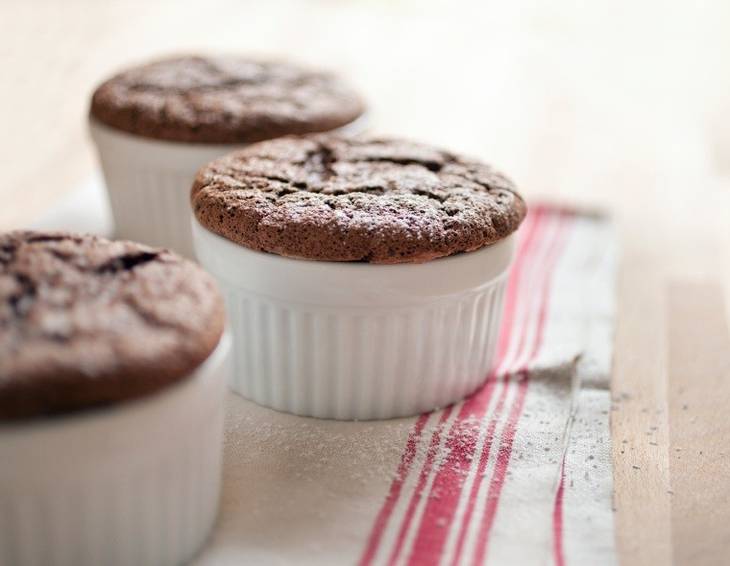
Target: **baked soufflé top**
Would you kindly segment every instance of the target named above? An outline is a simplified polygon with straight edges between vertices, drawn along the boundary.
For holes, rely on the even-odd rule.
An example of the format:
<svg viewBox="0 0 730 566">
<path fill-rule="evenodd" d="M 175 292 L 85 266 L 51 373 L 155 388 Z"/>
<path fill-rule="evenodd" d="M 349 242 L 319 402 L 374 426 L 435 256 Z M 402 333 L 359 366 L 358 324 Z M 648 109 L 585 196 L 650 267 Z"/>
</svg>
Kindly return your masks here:
<svg viewBox="0 0 730 566">
<path fill-rule="evenodd" d="M 99 86 L 93 94 L 90 111 L 93 118 L 110 127 L 136 135 L 163 140 L 196 143 L 249 143 L 290 134 L 295 135 L 328 131 L 348 124 L 362 114 L 364 106 L 357 94 L 331 74 L 310 70 L 287 63 L 259 61 L 237 56 L 180 56 L 160 60 L 121 72 Z"/>
<path fill-rule="evenodd" d="M 194 264 L 169 252 L 133 243 L 72 234 L 20 231 L 0 234 L 0 421 L 75 411 L 144 396 L 185 378 L 206 359 L 216 347 L 224 328 L 223 304 L 212 278 Z"/>
<path fill-rule="evenodd" d="M 210 163 L 199 171 L 191 192 L 191 201 L 197 220 L 208 230 L 246 247 L 294 258 L 331 261 L 366 262 L 388 264 L 426 261 L 463 252 L 473 251 L 501 240 L 516 230 L 526 214 L 526 205 L 509 179 L 486 164 L 425 145 L 396 139 L 366 137 L 348 138 L 332 134 L 284 138 L 255 144 Z"/>
</svg>

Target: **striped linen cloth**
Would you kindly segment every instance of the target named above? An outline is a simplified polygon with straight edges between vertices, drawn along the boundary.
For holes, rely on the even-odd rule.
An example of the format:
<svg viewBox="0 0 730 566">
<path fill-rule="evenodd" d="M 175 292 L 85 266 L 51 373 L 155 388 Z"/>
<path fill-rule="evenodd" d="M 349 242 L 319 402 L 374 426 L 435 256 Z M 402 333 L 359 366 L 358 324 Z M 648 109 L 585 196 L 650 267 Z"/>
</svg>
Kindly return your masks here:
<svg viewBox="0 0 730 566">
<path fill-rule="evenodd" d="M 534 206 L 519 233 L 518 253 L 510 274 L 496 368 L 482 389 L 461 403 L 419 417 L 377 422 L 340 422 L 301 418 L 260 408 L 232 394 L 229 399 L 222 508 L 218 526 L 196 563 L 206 565 L 263 564 L 370 564 L 457 565 L 501 564 L 610 565 L 616 562 L 611 505 L 612 483 L 609 428 L 610 396 L 608 386 L 612 336 L 615 241 L 608 223 L 599 217 L 551 207 Z"/>
</svg>

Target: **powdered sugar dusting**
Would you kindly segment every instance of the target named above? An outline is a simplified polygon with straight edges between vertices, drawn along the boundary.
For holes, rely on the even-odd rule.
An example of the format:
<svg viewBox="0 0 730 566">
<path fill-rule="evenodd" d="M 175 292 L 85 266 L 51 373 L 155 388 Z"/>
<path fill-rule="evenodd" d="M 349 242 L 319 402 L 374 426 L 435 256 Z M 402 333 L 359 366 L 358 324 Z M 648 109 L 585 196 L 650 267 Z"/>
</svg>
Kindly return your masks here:
<svg viewBox="0 0 730 566">
<path fill-rule="evenodd" d="M 208 229 L 245 246 L 286 256 L 331 261 L 365 261 L 375 263 L 418 262 L 462 252 L 472 251 L 500 240 L 516 230 L 525 215 L 525 205 L 511 181 L 488 165 L 424 145 L 396 139 L 372 138 L 346 138 L 334 135 L 320 135 L 304 138 L 285 138 L 251 146 L 213 162 L 200 172 L 193 188 L 192 201 L 196 217 Z"/>
</svg>

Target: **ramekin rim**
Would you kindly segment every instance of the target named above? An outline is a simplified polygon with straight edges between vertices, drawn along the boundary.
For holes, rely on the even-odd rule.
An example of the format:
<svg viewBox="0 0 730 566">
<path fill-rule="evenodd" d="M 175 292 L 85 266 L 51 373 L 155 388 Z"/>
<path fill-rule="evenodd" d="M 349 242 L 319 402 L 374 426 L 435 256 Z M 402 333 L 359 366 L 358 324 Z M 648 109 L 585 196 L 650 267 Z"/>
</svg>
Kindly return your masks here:
<svg viewBox="0 0 730 566">
<path fill-rule="evenodd" d="M 334 261 L 289 257 L 270 252 L 255 250 L 244 245 L 237 243 L 214 232 L 200 223 L 192 210 L 191 217 L 194 228 L 200 229 L 224 245 L 233 246 L 245 253 L 249 253 L 267 261 L 282 263 L 289 262 L 301 262 L 310 265 L 319 265 L 350 270 L 366 269 L 372 271 L 377 269 L 393 271 L 399 268 L 404 269 L 415 266 L 421 266 L 436 263 L 443 265 L 448 262 L 452 263 L 477 260 L 477 254 L 481 256 L 491 255 L 500 244 L 507 244 L 515 239 L 516 231 L 497 241 L 472 251 L 462 252 L 436 258 L 422 262 L 405 262 L 386 264 L 355 261 Z"/>
</svg>

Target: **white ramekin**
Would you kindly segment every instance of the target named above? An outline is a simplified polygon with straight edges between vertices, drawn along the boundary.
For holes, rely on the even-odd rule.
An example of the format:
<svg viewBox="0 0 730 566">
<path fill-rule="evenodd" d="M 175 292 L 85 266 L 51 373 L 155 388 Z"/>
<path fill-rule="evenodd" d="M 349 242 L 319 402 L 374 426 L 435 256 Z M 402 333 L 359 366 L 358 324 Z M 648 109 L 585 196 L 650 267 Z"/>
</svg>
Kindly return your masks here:
<svg viewBox="0 0 730 566">
<path fill-rule="evenodd" d="M 418 264 L 376 265 L 364 263 L 304 261 L 253 251 L 210 232 L 193 219 L 194 242 L 200 263 L 217 278 L 225 298 L 234 341 L 233 390 L 262 405 L 300 415 L 341 419 L 382 419 L 416 414 L 453 403 L 480 387 L 492 366 L 502 312 L 506 274 L 514 252 L 514 237 L 477 251 Z"/>
<path fill-rule="evenodd" d="M 0 426 L 0 564 L 17 566 L 50 564 L 75 566 L 118 565 L 174 565 L 189 560 L 205 540 L 216 518 L 220 490 L 224 397 L 230 366 L 231 339 L 226 334 L 212 355 L 188 379 L 148 398 L 75 415 Z"/>
<path fill-rule="evenodd" d="M 202 166 L 219 157 L 244 146 L 244 144 L 201 144 L 160 141 L 130 134 L 104 125 L 91 118 L 89 124 L 91 136 L 96 146 L 102 168 L 115 227 L 113 235 L 117 238 L 138 241 L 149 245 L 171 249 L 194 260 L 189 218 L 190 212 L 190 190 L 196 173 Z M 366 121 L 364 116 L 336 131 L 349 135 L 358 133 L 364 129 Z"/>
<path fill-rule="evenodd" d="M 107 127 L 92 119 L 90 123 L 91 136 L 96 145 L 103 172 L 114 223 L 114 237 L 138 241 L 149 245 L 171 249 L 189 258 L 194 258 L 189 223 L 190 207 L 189 194 L 192 183 L 198 169 L 210 161 L 242 146 L 180 143 L 154 140 L 130 134 Z"/>
</svg>

